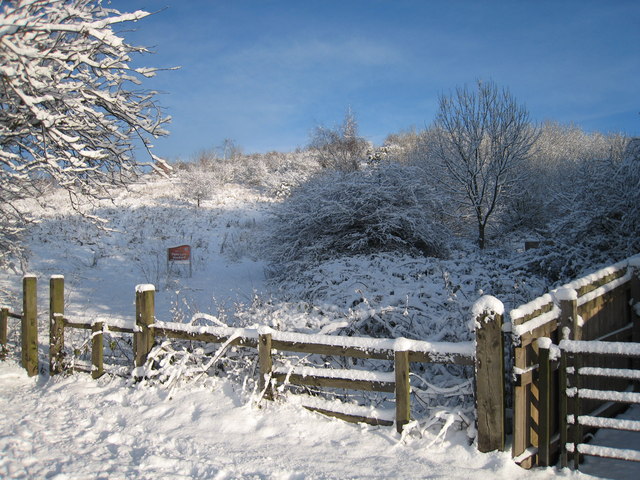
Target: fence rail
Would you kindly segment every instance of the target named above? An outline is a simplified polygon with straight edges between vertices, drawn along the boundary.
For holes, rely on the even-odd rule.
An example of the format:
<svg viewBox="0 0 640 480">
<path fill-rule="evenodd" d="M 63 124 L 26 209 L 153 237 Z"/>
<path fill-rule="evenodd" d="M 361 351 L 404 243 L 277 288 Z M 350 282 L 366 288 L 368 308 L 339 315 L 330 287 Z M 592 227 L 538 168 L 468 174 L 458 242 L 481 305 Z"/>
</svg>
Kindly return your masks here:
<svg viewBox="0 0 640 480">
<path fill-rule="evenodd" d="M 585 366 L 585 362 L 592 361 L 593 357 L 640 357 L 640 343 L 591 341 L 580 341 L 562 340 L 558 348 L 560 356 L 560 398 L 561 406 L 560 431 L 561 435 L 560 454 L 562 466 L 566 467 L 569 463 L 569 454 L 573 455 L 573 466 L 578 469 L 581 455 L 590 455 L 636 461 L 640 461 L 640 451 L 591 445 L 583 442 L 584 427 L 601 428 L 640 432 L 640 421 L 624 420 L 603 417 L 599 415 L 604 409 L 586 414 L 582 400 L 593 400 L 629 404 L 640 404 L 640 393 L 633 392 L 633 383 L 624 391 L 605 389 L 584 388 L 584 377 L 593 376 L 612 378 L 623 378 L 630 381 L 640 378 L 640 370 L 632 369 L 617 369 Z"/>
<path fill-rule="evenodd" d="M 133 334 L 134 376 L 141 379 L 144 375 L 144 366 L 156 338 L 162 337 L 234 345 L 257 349 L 260 369 L 259 383 L 267 398 L 272 398 L 276 384 L 307 385 L 334 388 L 358 389 L 393 393 L 395 397 L 395 422 L 386 418 L 335 411 L 313 404 L 306 408 L 347 420 L 382 425 L 395 424 L 399 432 L 411 419 L 410 396 L 410 364 L 416 362 L 467 365 L 474 366 L 476 392 L 478 447 L 481 451 L 504 449 L 504 365 L 502 351 L 502 305 L 496 298 L 486 305 L 486 300 L 480 301 L 474 311 L 477 329 L 475 342 L 433 342 L 404 339 L 382 339 L 363 337 L 346 337 L 285 332 L 265 328 L 253 329 L 214 326 L 204 327 L 157 321 L 155 317 L 155 289 L 153 285 L 138 285 L 135 292 L 136 313 L 135 322 L 112 324 L 102 321 L 87 323 L 75 321 L 64 315 L 64 276 L 54 274 L 49 281 L 49 369 L 51 376 L 60 373 L 66 368 L 64 355 L 65 329 L 73 328 L 91 331 L 91 374 L 95 379 L 104 374 L 104 334 L 112 332 Z M 310 369 L 284 369 L 274 365 L 274 355 L 278 352 L 291 352 L 392 361 L 391 372 L 370 372 L 362 370 Z M 25 360 L 24 356 L 28 350 L 23 343 L 26 335 L 37 334 L 36 289 L 34 276 L 25 276 L 23 287 L 24 309 L 21 315 L 2 308 L 2 319 L 13 317 L 22 319 L 23 357 L 23 363 L 31 375 L 37 374 L 37 336 L 35 343 L 35 356 Z M 7 327 L 5 322 L 0 324 L 0 337 L 4 351 Z"/>
</svg>

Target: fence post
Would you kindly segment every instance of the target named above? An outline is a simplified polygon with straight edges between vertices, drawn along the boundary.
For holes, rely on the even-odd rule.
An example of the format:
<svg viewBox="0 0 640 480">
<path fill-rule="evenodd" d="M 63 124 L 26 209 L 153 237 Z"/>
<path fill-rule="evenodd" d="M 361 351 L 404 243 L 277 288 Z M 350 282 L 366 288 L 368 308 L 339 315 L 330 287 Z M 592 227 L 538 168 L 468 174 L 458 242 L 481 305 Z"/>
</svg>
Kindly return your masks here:
<svg viewBox="0 0 640 480">
<path fill-rule="evenodd" d="M 58 275 L 50 276 L 50 302 L 49 307 L 50 336 L 49 365 L 50 375 L 60 374 L 63 369 L 64 333 L 64 276 Z"/>
<path fill-rule="evenodd" d="M 564 331 L 568 327 L 570 334 L 566 339 L 580 340 L 582 336 L 582 330 L 578 323 L 577 300 L 577 294 L 576 290 L 570 288 L 562 287 L 557 290 L 554 294 L 554 298 L 560 302 L 560 317 L 559 321 L 560 325 L 560 339 L 564 339 Z"/>
<path fill-rule="evenodd" d="M 561 468 L 566 468 L 568 465 L 568 454 L 566 446 L 568 439 L 568 425 L 567 421 L 568 409 L 567 388 L 568 384 L 567 377 L 567 355 L 562 348 L 562 342 L 560 342 L 560 356 L 559 379 L 559 423 L 560 443 L 559 447 Z"/>
<path fill-rule="evenodd" d="M 478 451 L 487 452 L 494 450 L 505 451 L 505 389 L 504 344 L 502 328 L 504 306 L 496 297 L 484 296 L 477 300 L 472 309 L 476 336 L 475 345 L 476 349 L 475 368 L 475 388 L 477 439 Z"/>
<path fill-rule="evenodd" d="M 103 343 L 103 322 L 97 322 L 92 325 L 92 378 L 95 379 L 100 378 L 104 373 L 103 358 L 104 354 Z"/>
<path fill-rule="evenodd" d="M 35 275 L 25 275 L 23 278 L 23 316 L 21 326 L 22 364 L 29 376 L 35 376 L 38 372 L 38 355 L 37 294 L 37 279 Z"/>
<path fill-rule="evenodd" d="M 410 371 L 409 360 L 409 352 L 406 350 L 396 351 L 394 355 L 395 387 L 396 419 L 396 428 L 398 433 L 402 433 L 404 426 L 410 422 L 410 382 L 409 375 Z"/>
<path fill-rule="evenodd" d="M 155 320 L 155 286 L 148 284 L 136 285 L 136 331 L 134 334 L 134 347 L 135 365 L 136 369 L 141 369 L 146 362 L 149 353 L 153 345 L 154 339 L 154 333 L 153 324 Z M 138 380 L 144 376 L 137 371 L 134 375 Z"/>
<path fill-rule="evenodd" d="M 630 306 L 631 310 L 630 315 L 631 322 L 633 323 L 632 334 L 632 342 L 636 343 L 640 343 L 640 258 L 634 263 L 630 262 L 629 268 L 632 270 L 631 287 L 631 299 L 632 303 Z M 636 357 L 632 359 L 632 368 L 637 370 L 640 369 L 640 358 Z M 636 392 L 640 391 L 640 380 L 636 380 L 634 383 L 634 389 Z"/>
<path fill-rule="evenodd" d="M 550 466 L 551 421 L 551 390 L 552 372 L 550 362 L 550 351 L 552 344 L 551 339 L 546 337 L 537 338 L 538 350 L 539 377 L 538 420 L 538 466 Z"/>
<path fill-rule="evenodd" d="M 0 359 L 5 358 L 7 350 L 7 334 L 8 324 L 9 308 L 5 306 L 0 307 Z"/>
<path fill-rule="evenodd" d="M 259 391 L 264 393 L 264 398 L 271 400 L 273 399 L 273 392 L 268 382 L 272 371 L 273 362 L 272 357 L 272 337 L 271 333 L 264 333 L 259 334 L 258 343 L 259 367 Z"/>
</svg>

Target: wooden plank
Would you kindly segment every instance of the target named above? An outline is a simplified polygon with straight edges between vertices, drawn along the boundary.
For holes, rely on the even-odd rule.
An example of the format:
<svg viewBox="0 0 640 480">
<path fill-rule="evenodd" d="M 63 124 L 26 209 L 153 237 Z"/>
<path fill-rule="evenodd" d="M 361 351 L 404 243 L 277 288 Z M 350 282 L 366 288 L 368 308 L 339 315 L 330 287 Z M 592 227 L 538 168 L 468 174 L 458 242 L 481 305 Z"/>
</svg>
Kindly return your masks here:
<svg viewBox="0 0 640 480">
<path fill-rule="evenodd" d="M 169 338 L 180 339 L 195 341 L 200 341 L 210 343 L 225 343 L 231 337 L 228 335 L 218 335 L 210 333 L 196 333 L 181 331 L 163 327 L 154 327 L 156 337 L 160 336 Z M 257 340 L 253 338 L 238 337 L 237 339 L 231 342 L 231 345 L 243 346 L 257 348 L 258 344 Z M 107 327 L 111 331 L 121 331 L 124 329 L 116 330 L 111 327 Z"/>
<path fill-rule="evenodd" d="M 0 358 L 5 358 L 7 351 L 7 337 L 8 325 L 9 311 L 7 307 L 2 307 L 0 310 Z"/>
<path fill-rule="evenodd" d="M 526 451 L 529 446 L 529 440 L 530 420 L 528 414 L 530 383 L 522 383 L 514 385 L 514 397 L 513 402 L 514 416 L 512 454 L 514 458 L 521 456 Z M 514 352 L 514 367 L 523 370 L 527 370 L 527 349 L 531 347 L 515 347 Z M 520 465 L 529 469 L 532 465 L 528 462 L 524 462 Z"/>
<path fill-rule="evenodd" d="M 272 348 L 281 351 L 285 351 L 312 354 L 330 355 L 370 359 L 380 359 L 393 360 L 393 350 L 377 351 L 365 348 L 344 346 L 338 346 L 315 343 L 301 343 L 277 340 L 272 340 Z"/>
<path fill-rule="evenodd" d="M 65 329 L 66 328 L 73 328 L 80 329 L 91 330 L 92 327 L 91 324 L 86 323 L 72 322 L 65 318 L 63 320 Z"/>
<path fill-rule="evenodd" d="M 626 275 L 627 273 L 627 267 L 618 270 L 586 285 L 579 287 L 577 290 L 578 297 L 581 297 L 588 293 L 601 287 L 613 281 Z"/>
<path fill-rule="evenodd" d="M 49 324 L 50 328 L 49 340 L 50 344 L 49 349 L 49 369 L 50 375 L 55 375 L 61 373 L 63 369 L 64 337 L 64 277 L 60 276 L 52 276 L 50 279 Z"/>
<path fill-rule="evenodd" d="M 484 452 L 495 450 L 504 450 L 505 444 L 505 402 L 504 379 L 504 348 L 502 328 L 503 320 L 502 315 L 485 312 L 476 320 L 476 357 L 475 368 L 476 402 L 477 442 L 479 451 Z"/>
<path fill-rule="evenodd" d="M 273 398 L 273 392 L 271 388 L 270 381 L 272 374 L 273 367 L 272 350 L 272 335 L 268 333 L 266 334 L 260 334 L 258 340 L 259 373 L 260 374 L 259 381 L 259 388 L 260 392 L 264 392 L 263 397 L 269 400 Z"/>
<path fill-rule="evenodd" d="M 135 334 L 135 331 L 133 328 L 120 327 L 107 325 L 105 329 L 106 332 L 123 333 Z"/>
<path fill-rule="evenodd" d="M 314 375 L 305 375 L 293 373 L 289 374 L 281 372 L 277 372 L 271 376 L 281 383 L 286 379 L 288 383 L 295 385 L 302 385 L 318 387 L 337 388 L 342 388 L 346 389 L 368 391 L 389 392 L 391 393 L 395 392 L 395 383 L 369 380 L 362 380 L 346 378 L 325 377 Z"/>
<path fill-rule="evenodd" d="M 567 369 L 568 365 L 567 358 L 567 353 L 561 351 L 559 378 L 559 413 L 560 447 L 560 460 L 562 468 L 566 468 L 568 465 L 568 454 L 566 446 L 569 437 L 568 432 L 567 416 L 569 412 L 568 407 L 568 399 L 566 394 L 566 390 L 568 385 L 567 376 Z"/>
<path fill-rule="evenodd" d="M 155 289 L 150 285 L 145 285 L 136 287 L 136 323 L 140 330 L 134 333 L 134 343 L 135 365 L 138 368 L 143 367 L 146 362 L 148 354 L 153 346 L 154 340 L 154 330 L 152 325 L 155 319 Z"/>
<path fill-rule="evenodd" d="M 396 428 L 398 433 L 402 433 L 404 426 L 410 422 L 410 415 L 411 409 L 410 404 L 409 355 L 409 351 L 396 351 L 394 359 L 395 385 L 396 422 Z"/>
<path fill-rule="evenodd" d="M 18 314 L 10 311 L 8 313 L 8 317 L 20 320 L 24 317 L 23 316 L 22 314 Z"/>
<path fill-rule="evenodd" d="M 103 332 L 103 322 L 96 322 L 92 328 L 92 370 L 91 374 L 94 379 L 100 378 L 104 373 L 104 366 L 103 361 L 104 357 Z"/>
<path fill-rule="evenodd" d="M 305 406 L 303 405 L 305 409 L 323 414 L 324 415 L 336 418 L 352 423 L 363 423 L 375 426 L 392 426 L 394 422 L 389 420 L 355 415 L 323 409 L 318 407 Z"/>
<path fill-rule="evenodd" d="M 409 351 L 409 361 L 419 363 L 435 363 L 444 364 L 467 365 L 474 365 L 475 361 L 475 357 L 456 353 L 446 354 L 426 352 L 417 352 Z"/>
<path fill-rule="evenodd" d="M 38 339 L 37 310 L 37 278 L 32 275 L 25 275 L 23 278 L 23 316 L 21 324 L 22 364 L 29 376 L 34 376 L 38 374 Z"/>
<path fill-rule="evenodd" d="M 539 367 L 539 390 L 538 409 L 539 413 L 538 424 L 538 466 L 549 466 L 551 458 L 551 389 L 552 371 L 549 358 L 550 350 L 545 346 L 539 345 L 539 352 L 538 357 Z"/>
</svg>

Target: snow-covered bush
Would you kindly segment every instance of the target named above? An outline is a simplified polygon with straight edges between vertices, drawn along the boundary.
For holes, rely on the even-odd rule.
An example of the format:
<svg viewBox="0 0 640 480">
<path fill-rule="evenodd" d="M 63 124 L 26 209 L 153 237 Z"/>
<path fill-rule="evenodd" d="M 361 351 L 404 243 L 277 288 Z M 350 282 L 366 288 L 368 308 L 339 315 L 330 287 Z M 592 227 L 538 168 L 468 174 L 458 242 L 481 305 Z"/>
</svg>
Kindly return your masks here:
<svg viewBox="0 0 640 480">
<path fill-rule="evenodd" d="M 269 252 L 275 265 L 287 268 L 299 263 L 311 263 L 339 256 L 386 251 L 398 251 L 429 256 L 442 257 L 447 255 L 447 235 L 443 226 L 436 223 L 430 215 L 429 206 L 430 193 L 419 180 L 419 176 L 414 168 L 393 164 L 385 164 L 376 168 L 350 173 L 332 172 L 316 177 L 300 187 L 277 209 Z"/>
</svg>

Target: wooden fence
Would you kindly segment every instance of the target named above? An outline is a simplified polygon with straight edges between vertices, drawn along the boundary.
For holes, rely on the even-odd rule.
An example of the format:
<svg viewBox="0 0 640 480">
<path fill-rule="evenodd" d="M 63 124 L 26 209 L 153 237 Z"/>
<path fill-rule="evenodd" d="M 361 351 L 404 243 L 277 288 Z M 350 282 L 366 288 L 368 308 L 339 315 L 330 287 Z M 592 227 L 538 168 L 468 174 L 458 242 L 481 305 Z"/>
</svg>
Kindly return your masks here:
<svg viewBox="0 0 640 480">
<path fill-rule="evenodd" d="M 272 398 L 275 386 L 279 383 L 387 392 L 395 394 L 395 418 L 385 418 L 350 414 L 312 406 L 307 408 L 350 421 L 384 425 L 395 424 L 399 433 L 411 419 L 410 396 L 410 364 L 416 362 L 474 365 L 478 450 L 504 449 L 504 394 L 503 327 L 502 304 L 496 299 L 482 298 L 474 308 L 476 342 L 433 342 L 404 339 L 385 339 L 304 334 L 276 331 L 268 328 L 250 329 L 223 327 L 206 327 L 159 321 L 155 318 L 155 289 L 153 285 L 139 285 L 136 289 L 136 318 L 129 324 L 110 325 L 103 322 L 85 323 L 72 321 L 64 315 L 64 276 L 55 275 L 49 279 L 49 371 L 52 376 L 66 369 L 64 353 L 65 329 L 72 328 L 91 330 L 91 374 L 95 379 L 104 374 L 104 333 L 113 332 L 133 334 L 134 376 L 141 379 L 145 373 L 144 366 L 156 338 L 164 337 L 234 345 L 257 349 L 260 375 L 259 384 L 266 398 Z M 36 281 L 35 276 L 25 276 L 23 287 L 23 314 L 12 313 L 5 307 L 0 310 L 0 342 L 5 352 L 7 342 L 7 321 L 9 317 L 22 319 L 23 364 L 31 376 L 38 373 L 37 338 Z M 302 367 L 284 369 L 273 365 L 276 352 L 294 352 L 391 361 L 389 373 L 347 369 L 329 369 Z"/>
<path fill-rule="evenodd" d="M 593 364 L 593 359 L 603 357 L 628 359 L 633 357 L 640 358 L 640 343 L 562 340 L 558 349 L 560 357 L 560 457 L 563 468 L 569 465 L 570 455 L 573 455 L 573 467 L 578 469 L 581 455 L 589 455 L 640 462 L 640 451 L 623 448 L 615 448 L 584 443 L 584 433 L 586 429 L 603 428 L 640 432 L 640 421 L 624 420 L 604 417 L 605 408 L 601 407 L 597 409 L 584 408 L 585 400 L 603 402 L 614 405 L 640 404 L 640 393 L 636 393 L 638 389 L 640 377 L 640 369 L 602 367 Z M 616 389 L 599 389 L 587 388 L 585 378 L 621 379 L 631 387 L 623 391 Z M 545 382 L 551 381 L 548 375 Z M 550 357 L 546 354 L 547 362 Z"/>
<path fill-rule="evenodd" d="M 640 322 L 634 305 L 640 303 L 640 283 L 637 276 L 640 258 L 637 256 L 570 283 L 510 312 L 512 335 L 512 349 L 514 362 L 513 433 L 512 455 L 525 468 L 555 464 L 561 451 L 565 446 L 561 425 L 566 419 L 566 413 L 559 408 L 566 389 L 562 384 L 559 360 L 549 361 L 549 345 L 558 345 L 563 340 L 580 340 L 628 342 L 640 340 Z M 596 376 L 583 379 L 583 388 L 620 391 L 627 388 L 628 383 L 625 379 Z M 597 399 L 584 400 L 581 406 L 583 412 L 597 412 L 601 416 L 612 416 L 624 409 L 621 405 Z M 622 369 L 630 367 L 627 358 L 594 358 L 588 354 L 588 361 L 597 368 Z"/>
</svg>

